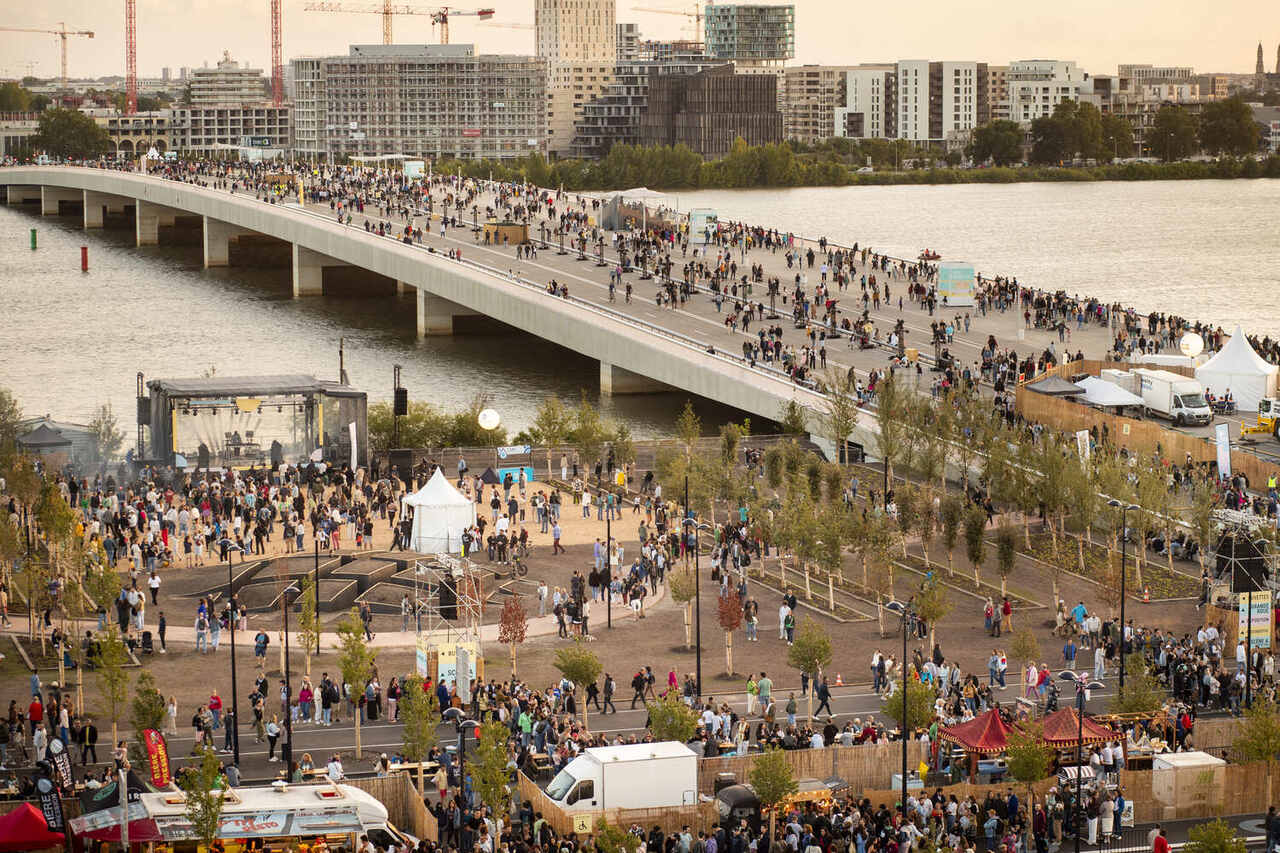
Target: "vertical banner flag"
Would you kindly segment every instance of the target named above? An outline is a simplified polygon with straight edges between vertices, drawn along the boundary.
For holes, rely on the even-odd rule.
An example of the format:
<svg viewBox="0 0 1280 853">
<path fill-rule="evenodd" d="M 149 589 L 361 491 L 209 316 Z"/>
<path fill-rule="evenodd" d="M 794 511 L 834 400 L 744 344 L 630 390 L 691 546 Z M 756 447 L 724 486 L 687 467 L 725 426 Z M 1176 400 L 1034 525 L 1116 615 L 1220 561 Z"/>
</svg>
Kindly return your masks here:
<svg viewBox="0 0 1280 853">
<path fill-rule="evenodd" d="M 169 759 L 165 740 L 162 734 L 153 729 L 146 729 L 143 733 L 147 753 L 152 785 L 158 788 L 163 788 L 168 786 L 171 780 Z"/>
<path fill-rule="evenodd" d="M 1230 434 L 1229 425 L 1225 423 L 1220 423 L 1215 426 L 1219 475 L 1220 479 L 1227 479 L 1231 477 L 1230 440 Z"/>
</svg>

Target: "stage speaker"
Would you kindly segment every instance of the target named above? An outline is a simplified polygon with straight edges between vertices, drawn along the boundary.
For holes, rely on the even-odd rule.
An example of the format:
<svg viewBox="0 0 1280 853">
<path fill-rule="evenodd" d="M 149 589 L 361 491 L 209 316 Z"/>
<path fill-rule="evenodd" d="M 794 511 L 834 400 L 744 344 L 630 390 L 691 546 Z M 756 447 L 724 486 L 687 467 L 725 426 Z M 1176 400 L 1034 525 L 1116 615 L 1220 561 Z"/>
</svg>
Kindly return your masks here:
<svg viewBox="0 0 1280 853">
<path fill-rule="evenodd" d="M 456 581 L 450 577 L 445 577 L 441 582 L 439 589 L 440 614 L 442 618 L 452 621 L 457 619 L 458 615 Z"/>
<path fill-rule="evenodd" d="M 407 389 L 403 388 L 394 388 L 394 405 L 393 412 L 394 416 L 406 416 L 408 413 L 408 398 Z"/>
<path fill-rule="evenodd" d="M 398 473 L 403 479 L 412 476 L 413 460 L 413 450 L 393 450 L 389 451 L 388 457 L 390 465 L 396 467 Z"/>
<path fill-rule="evenodd" d="M 137 397 L 137 423 L 140 425 L 145 425 L 149 426 L 151 422 L 151 398 L 146 396 Z"/>
</svg>

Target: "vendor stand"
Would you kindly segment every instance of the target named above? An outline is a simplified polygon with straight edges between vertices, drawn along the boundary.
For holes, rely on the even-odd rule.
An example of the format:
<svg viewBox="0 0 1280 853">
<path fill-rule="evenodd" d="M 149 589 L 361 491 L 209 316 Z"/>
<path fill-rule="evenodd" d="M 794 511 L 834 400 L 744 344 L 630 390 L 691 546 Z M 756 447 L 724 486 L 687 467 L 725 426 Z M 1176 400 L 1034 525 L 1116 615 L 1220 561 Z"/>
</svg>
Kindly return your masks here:
<svg viewBox="0 0 1280 853">
<path fill-rule="evenodd" d="M 974 782 L 988 781 L 997 782 L 1004 777 L 1005 765 L 997 758 L 1007 750 L 1009 728 L 996 709 L 992 709 L 967 722 L 943 728 L 939 734 L 941 741 L 955 744 L 963 748 L 967 758 L 968 778 Z M 988 777 L 984 781 L 978 777 Z"/>
</svg>

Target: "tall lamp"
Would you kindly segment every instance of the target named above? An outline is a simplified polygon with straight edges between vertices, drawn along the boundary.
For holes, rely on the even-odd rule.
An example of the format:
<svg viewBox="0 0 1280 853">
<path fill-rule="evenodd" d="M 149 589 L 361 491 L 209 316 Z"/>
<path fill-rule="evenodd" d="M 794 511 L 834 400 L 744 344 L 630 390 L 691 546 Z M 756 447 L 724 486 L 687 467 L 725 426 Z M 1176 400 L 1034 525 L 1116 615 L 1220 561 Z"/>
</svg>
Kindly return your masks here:
<svg viewBox="0 0 1280 853">
<path fill-rule="evenodd" d="M 1076 698 L 1075 704 L 1078 724 L 1078 735 L 1076 753 L 1076 769 L 1075 792 L 1072 814 L 1072 826 L 1074 834 L 1074 853 L 1080 852 L 1080 832 L 1079 817 L 1082 812 L 1081 805 L 1083 768 L 1082 753 L 1084 707 L 1090 690 L 1100 690 L 1105 686 L 1097 680 L 1088 680 L 1088 673 L 1065 670 L 1059 673 L 1059 679 L 1075 686 Z"/>
<path fill-rule="evenodd" d="M 899 683 L 902 695 L 901 737 L 901 771 L 902 787 L 901 810 L 904 821 L 907 815 L 908 767 L 908 691 L 906 677 L 907 670 L 908 640 L 907 624 L 909 611 L 905 603 L 892 599 L 885 605 L 887 609 L 900 615 L 903 642 L 900 669 Z"/>
<path fill-rule="evenodd" d="M 1125 605 L 1127 591 L 1126 570 L 1127 538 L 1127 511 L 1139 511 L 1140 507 L 1134 504 L 1125 504 L 1116 499 L 1110 499 L 1108 505 L 1121 510 L 1121 529 L 1120 533 L 1122 557 L 1120 583 L 1120 640 L 1119 689 L 1122 694 L 1125 686 L 1126 662 L 1125 632 L 1126 628 Z M 1170 543 L 1166 543 L 1166 547 L 1171 547 Z"/>
<path fill-rule="evenodd" d="M 240 761 L 240 755 L 238 733 L 239 723 L 237 674 L 236 661 L 235 628 L 237 617 L 237 610 L 233 588 L 232 554 L 236 551 L 243 553 L 244 549 L 224 535 L 223 543 L 227 557 L 227 590 L 230 636 L 230 651 L 233 715 L 232 730 L 233 762 L 238 768 Z"/>
</svg>

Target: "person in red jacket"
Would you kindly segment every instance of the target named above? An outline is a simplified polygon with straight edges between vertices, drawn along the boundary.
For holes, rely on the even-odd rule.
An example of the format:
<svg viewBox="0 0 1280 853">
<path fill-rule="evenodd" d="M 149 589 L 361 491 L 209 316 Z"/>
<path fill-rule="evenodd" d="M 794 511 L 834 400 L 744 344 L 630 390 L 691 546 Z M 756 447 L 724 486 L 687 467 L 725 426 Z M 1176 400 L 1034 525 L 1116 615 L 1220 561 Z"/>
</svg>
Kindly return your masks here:
<svg viewBox="0 0 1280 853">
<path fill-rule="evenodd" d="M 1167 839 L 1166 830 L 1161 826 L 1158 834 L 1154 840 L 1153 847 L 1153 853 L 1169 853 L 1170 848 Z"/>
<path fill-rule="evenodd" d="M 32 734 L 33 736 L 37 728 L 42 724 L 44 713 L 43 705 L 38 695 L 34 695 L 28 710 L 28 718 Z"/>
</svg>

